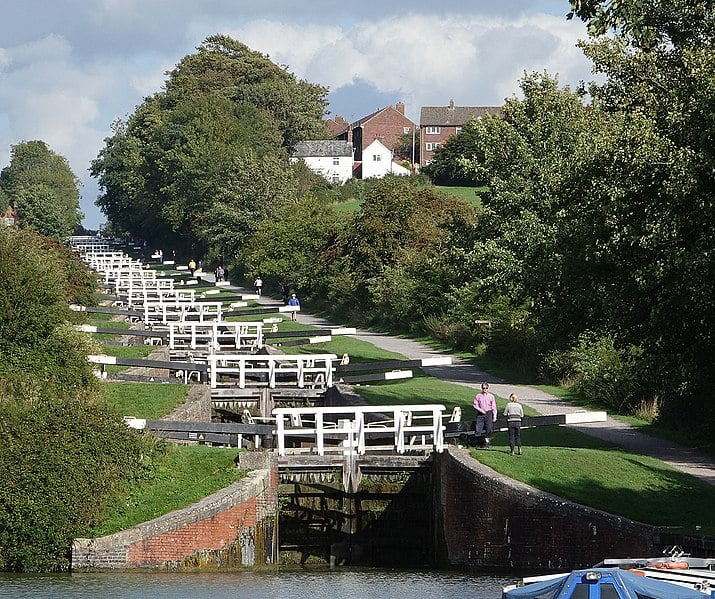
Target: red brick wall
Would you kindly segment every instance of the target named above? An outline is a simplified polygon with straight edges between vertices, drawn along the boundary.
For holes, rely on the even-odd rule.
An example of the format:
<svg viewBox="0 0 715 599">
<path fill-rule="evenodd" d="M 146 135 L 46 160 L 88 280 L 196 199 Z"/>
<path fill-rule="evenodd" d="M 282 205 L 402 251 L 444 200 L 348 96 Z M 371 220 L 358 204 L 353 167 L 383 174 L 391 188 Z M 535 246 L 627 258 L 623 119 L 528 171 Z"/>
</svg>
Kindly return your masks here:
<svg viewBox="0 0 715 599">
<path fill-rule="evenodd" d="M 438 563 L 445 566 L 534 568 L 540 570 L 590 567 L 606 558 L 659 555 L 666 546 L 678 543 L 695 556 L 707 551 L 701 539 L 661 534 L 657 528 L 573 503 L 502 476 L 471 458 L 466 450 L 452 448 L 438 457 L 435 476 L 435 494 Z"/>
<path fill-rule="evenodd" d="M 272 550 L 274 524 L 277 507 L 278 474 L 276 464 L 272 463 L 270 468 L 255 469 L 244 479 L 192 505 L 118 533 L 97 539 L 76 539 L 72 549 L 72 569 L 76 571 L 134 568 L 168 568 L 204 566 L 217 567 L 223 564 L 250 566 L 271 563 L 275 556 Z"/>
<path fill-rule="evenodd" d="M 391 107 L 384 110 L 363 124 L 362 145 L 362 151 L 376 139 L 377 139 L 389 149 L 393 151 L 398 144 L 399 137 L 404 134 L 404 128 L 409 127 L 411 132 L 415 125 L 412 121 Z"/>
<path fill-rule="evenodd" d="M 181 561 L 198 551 L 226 549 L 237 540 L 239 529 L 256 526 L 256 499 L 252 498 L 247 501 L 232 507 L 214 516 L 181 526 L 174 530 L 152 536 L 129 546 L 127 556 L 126 567 L 154 566 L 169 562 Z"/>
</svg>

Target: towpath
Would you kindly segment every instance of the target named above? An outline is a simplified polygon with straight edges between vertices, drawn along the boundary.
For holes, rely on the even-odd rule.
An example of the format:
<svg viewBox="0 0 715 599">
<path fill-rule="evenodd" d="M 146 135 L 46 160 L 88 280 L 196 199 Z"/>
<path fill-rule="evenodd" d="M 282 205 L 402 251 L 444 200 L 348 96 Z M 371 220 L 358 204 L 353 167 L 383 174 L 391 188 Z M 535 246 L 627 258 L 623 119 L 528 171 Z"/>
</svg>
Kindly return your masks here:
<svg viewBox="0 0 715 599">
<path fill-rule="evenodd" d="M 413 340 L 358 329 L 356 337 L 382 349 L 403 355 L 407 359 L 418 359 L 450 355 L 453 365 L 447 366 L 422 368 L 426 373 L 448 382 L 478 389 L 482 381 L 489 382 L 491 391 L 504 398 L 515 392 L 522 402 L 544 415 L 563 414 L 582 410 L 536 388 L 512 384 L 484 372 L 459 357 L 435 350 Z M 570 426 L 592 436 L 612 443 L 632 453 L 651 456 L 664 462 L 676 469 L 696 477 L 715 487 L 715 460 L 702 452 L 644 434 L 629 425 L 608 416 L 607 422 L 602 422 Z M 327 320 L 301 311 L 298 315 L 298 322 L 319 327 L 336 326 Z M 258 300 L 258 304 L 276 304 L 277 299 L 263 296 Z M 230 285 L 230 289 L 240 293 L 254 293 L 251 289 Z M 214 275 L 207 275 L 204 279 L 212 280 Z"/>
</svg>

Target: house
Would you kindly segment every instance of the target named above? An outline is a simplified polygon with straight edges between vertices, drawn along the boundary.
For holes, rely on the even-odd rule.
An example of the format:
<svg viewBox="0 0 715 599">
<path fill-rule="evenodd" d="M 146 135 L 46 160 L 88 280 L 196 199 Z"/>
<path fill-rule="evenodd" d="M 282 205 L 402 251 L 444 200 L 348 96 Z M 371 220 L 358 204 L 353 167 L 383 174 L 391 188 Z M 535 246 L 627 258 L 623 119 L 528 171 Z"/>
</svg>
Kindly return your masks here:
<svg viewBox="0 0 715 599">
<path fill-rule="evenodd" d="M 331 183 L 342 184 L 352 177 L 353 165 L 353 146 L 351 142 L 339 140 L 317 140 L 313 141 L 298 142 L 290 159 L 292 164 L 302 159 L 312 171 L 322 176 Z"/>
<path fill-rule="evenodd" d="M 8 206 L 4 213 L 2 217 L 2 221 L 5 226 L 14 226 L 17 221 L 17 217 L 16 212 L 12 206 Z"/>
<path fill-rule="evenodd" d="M 400 175 L 410 175 L 410 170 L 400 165 L 393 161 L 393 152 L 376 138 L 362 153 L 363 159 L 358 170 L 358 177 L 363 179 L 374 178 L 382 178 L 388 173 Z"/>
<path fill-rule="evenodd" d="M 419 131 L 420 135 L 420 166 L 425 166 L 431 162 L 434 149 L 451 137 L 459 133 L 464 125 L 474 118 L 481 118 L 488 115 L 497 116 L 501 114 L 501 107 L 455 106 L 454 100 L 450 100 L 449 106 L 435 107 L 421 107 Z"/>
<path fill-rule="evenodd" d="M 363 154 L 373 141 L 378 140 L 387 148 L 394 153 L 400 145 L 400 136 L 407 134 L 412 136 L 415 132 L 416 124 L 405 116 L 405 103 L 399 102 L 394 106 L 388 106 L 349 124 L 335 135 L 336 139 L 340 139 L 352 142 L 355 149 L 355 160 L 359 162 L 363 161 Z M 409 156 L 399 156 L 403 159 L 411 161 L 411 151 Z"/>
<path fill-rule="evenodd" d="M 326 138 L 336 138 L 344 131 L 349 127 L 349 123 L 340 115 L 336 115 L 334 119 L 328 119 L 324 122 L 326 133 Z"/>
</svg>

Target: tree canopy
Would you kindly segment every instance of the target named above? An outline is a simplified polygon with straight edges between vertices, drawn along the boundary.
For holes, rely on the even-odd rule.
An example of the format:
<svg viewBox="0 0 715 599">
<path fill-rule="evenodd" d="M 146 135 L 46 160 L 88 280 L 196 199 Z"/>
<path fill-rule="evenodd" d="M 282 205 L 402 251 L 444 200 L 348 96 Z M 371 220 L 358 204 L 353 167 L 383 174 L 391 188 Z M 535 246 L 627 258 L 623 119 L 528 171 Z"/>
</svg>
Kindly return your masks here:
<svg viewBox="0 0 715 599">
<path fill-rule="evenodd" d="M 113 230 L 170 246 L 186 253 L 220 256 L 229 252 L 231 258 L 264 216 L 273 213 L 278 204 L 290 200 L 291 188 L 285 186 L 288 154 L 294 142 L 320 135 L 327 89 L 297 79 L 264 56 L 227 36 L 217 35 L 205 39 L 195 53 L 183 58 L 168 75 L 164 90 L 145 100 L 126 122 L 115 122 L 113 133 L 92 165 L 92 174 L 98 178 L 103 192 L 96 203 L 108 217 Z"/>
<path fill-rule="evenodd" d="M 81 221 L 83 216 L 79 209 L 79 181 L 72 172 L 66 159 L 54 152 L 42 141 L 25 141 L 12 146 L 10 164 L 0 171 L 0 193 L 15 208 L 20 226 L 32 229 L 42 234 L 57 240 L 64 240 L 73 233 Z"/>
</svg>

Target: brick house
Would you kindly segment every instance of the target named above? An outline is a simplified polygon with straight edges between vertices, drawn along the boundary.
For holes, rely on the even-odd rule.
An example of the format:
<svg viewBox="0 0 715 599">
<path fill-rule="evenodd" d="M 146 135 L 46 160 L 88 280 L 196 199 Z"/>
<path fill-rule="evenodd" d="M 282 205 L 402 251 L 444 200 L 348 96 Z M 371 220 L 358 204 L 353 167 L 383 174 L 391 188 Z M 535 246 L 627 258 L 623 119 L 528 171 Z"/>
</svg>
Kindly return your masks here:
<svg viewBox="0 0 715 599">
<path fill-rule="evenodd" d="M 400 136 L 407 134 L 413 134 L 417 125 L 405 116 L 405 106 L 403 102 L 399 102 L 394 106 L 388 106 L 349 124 L 335 135 L 336 139 L 352 141 L 355 149 L 355 160 L 361 163 L 363 159 L 363 153 L 370 144 L 376 140 L 394 153 L 399 144 Z M 400 156 L 404 159 L 410 160 L 412 156 Z"/>
<path fill-rule="evenodd" d="M 334 119 L 328 119 L 324 122 L 326 133 L 326 137 L 331 139 L 335 138 L 349 127 L 349 123 L 340 115 L 336 115 Z"/>
<path fill-rule="evenodd" d="M 431 162 L 434 149 L 443 143 L 452 136 L 460 132 L 465 123 L 475 118 L 481 118 L 487 115 L 498 116 L 501 112 L 501 107 L 455 106 L 454 100 L 450 100 L 449 106 L 433 107 L 421 107 L 419 131 L 420 135 L 420 167 L 425 166 Z"/>
</svg>

